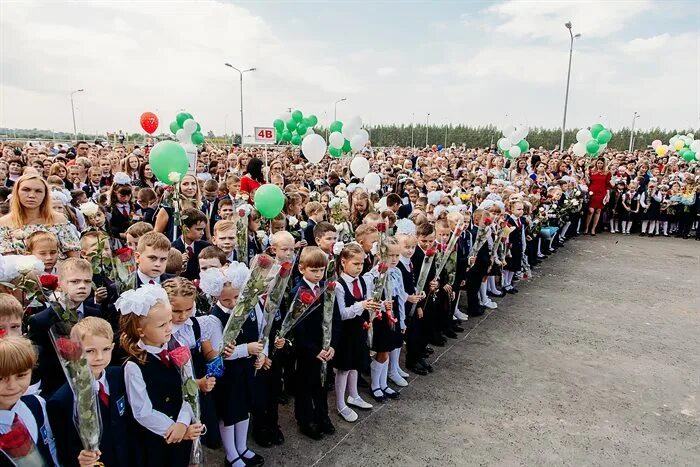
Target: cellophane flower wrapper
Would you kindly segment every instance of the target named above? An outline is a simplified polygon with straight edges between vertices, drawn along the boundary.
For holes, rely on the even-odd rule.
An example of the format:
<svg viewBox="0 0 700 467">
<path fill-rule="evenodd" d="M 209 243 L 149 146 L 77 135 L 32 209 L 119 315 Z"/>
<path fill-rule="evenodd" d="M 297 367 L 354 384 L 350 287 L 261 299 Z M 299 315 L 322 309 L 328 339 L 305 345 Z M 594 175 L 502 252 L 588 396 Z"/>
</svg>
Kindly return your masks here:
<svg viewBox="0 0 700 467">
<path fill-rule="evenodd" d="M 234 342 L 250 312 L 257 304 L 262 294 L 267 292 L 279 270 L 279 265 L 276 265 L 273 259 L 267 255 L 258 255 L 255 258 L 251 267 L 250 275 L 231 313 L 226 325 L 223 330 L 223 338 L 221 352 L 228 345 Z"/>
<path fill-rule="evenodd" d="M 201 419 L 201 410 L 199 398 L 199 388 L 195 380 L 190 349 L 186 346 L 177 346 L 169 352 L 170 359 L 179 370 L 182 383 L 182 399 L 190 405 L 192 412 L 192 423 L 199 423 Z M 203 463 L 204 459 L 203 451 L 201 443 L 201 437 L 197 437 L 193 441 L 190 457 L 189 465 L 199 465 Z"/>
<path fill-rule="evenodd" d="M 328 350 L 331 344 L 333 316 L 335 300 L 335 274 L 332 279 L 327 281 L 327 285 L 323 293 L 324 299 L 323 308 L 322 331 L 322 345 L 324 350 Z M 323 361 L 321 364 L 321 374 L 320 374 L 322 385 L 323 387 L 325 385 L 327 370 L 327 362 Z M 332 282 L 333 286 L 328 285 Z"/>
<path fill-rule="evenodd" d="M 249 261 L 248 254 L 248 215 L 244 209 L 240 207 L 236 223 L 236 243 L 235 248 L 237 255 L 238 261 L 247 265 Z"/>
<path fill-rule="evenodd" d="M 451 234 L 447 244 L 439 254 L 438 257 L 438 261 L 436 269 L 436 277 L 439 277 L 441 273 L 446 266 L 450 259 L 452 253 L 456 253 L 456 244 L 462 231 L 463 222 L 460 222 L 455 229 Z M 456 256 L 455 261 L 456 263 Z"/>
<path fill-rule="evenodd" d="M 319 296 L 314 296 L 313 292 L 303 288 L 299 288 L 292 302 L 292 305 L 290 309 L 287 313 L 282 323 L 278 336 L 284 338 L 290 333 L 293 328 L 313 311 L 314 305 L 322 295 L 323 296 L 328 288 L 327 284 L 320 292 Z M 311 301 L 304 302 L 304 293 L 309 293 L 314 297 Z"/>
<path fill-rule="evenodd" d="M 9 458 L 13 465 L 20 467 L 46 467 L 46 464 L 33 439 L 28 429 L 21 419 L 17 418 L 11 425 L 0 424 L 0 450 Z"/>
<path fill-rule="evenodd" d="M 102 428 L 98 395 L 95 389 L 95 379 L 84 355 L 81 343 L 77 340 L 71 339 L 70 335 L 71 323 L 59 322 L 51 327 L 49 332 L 51 340 L 74 397 L 74 410 L 73 419 L 84 449 L 90 451 L 98 451 L 102 432 Z"/>
<path fill-rule="evenodd" d="M 284 298 L 291 275 L 293 266 L 296 262 L 294 257 L 290 261 L 278 262 L 278 272 L 273 279 L 269 287 L 269 291 L 265 303 L 264 311 L 266 322 L 263 333 L 262 346 L 268 345 L 271 331 L 275 316 L 281 305 Z"/>
<path fill-rule="evenodd" d="M 416 293 L 422 292 L 426 284 L 430 269 L 435 259 L 435 255 L 429 255 L 425 254 L 423 260 L 421 269 L 416 285 Z M 417 307 L 418 303 L 414 303 L 411 307 L 408 316 L 409 318 L 413 316 Z"/>
<path fill-rule="evenodd" d="M 487 240 L 490 227 L 492 222 L 489 218 L 488 222 L 483 216 L 479 224 L 475 241 L 473 243 L 469 253 L 469 257 L 475 257 L 478 253 L 481 248 Z"/>
</svg>

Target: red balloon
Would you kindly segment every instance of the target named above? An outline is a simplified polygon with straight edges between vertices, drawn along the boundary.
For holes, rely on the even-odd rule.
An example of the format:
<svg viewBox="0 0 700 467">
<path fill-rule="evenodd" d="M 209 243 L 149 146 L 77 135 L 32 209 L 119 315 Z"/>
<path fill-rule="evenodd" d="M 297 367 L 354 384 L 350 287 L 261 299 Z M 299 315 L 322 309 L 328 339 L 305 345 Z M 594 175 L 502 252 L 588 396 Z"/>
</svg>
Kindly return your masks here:
<svg viewBox="0 0 700 467">
<path fill-rule="evenodd" d="M 143 129 L 149 134 L 154 133 L 158 127 L 159 123 L 158 118 L 154 113 L 150 112 L 144 112 L 140 118 L 140 123 Z"/>
</svg>

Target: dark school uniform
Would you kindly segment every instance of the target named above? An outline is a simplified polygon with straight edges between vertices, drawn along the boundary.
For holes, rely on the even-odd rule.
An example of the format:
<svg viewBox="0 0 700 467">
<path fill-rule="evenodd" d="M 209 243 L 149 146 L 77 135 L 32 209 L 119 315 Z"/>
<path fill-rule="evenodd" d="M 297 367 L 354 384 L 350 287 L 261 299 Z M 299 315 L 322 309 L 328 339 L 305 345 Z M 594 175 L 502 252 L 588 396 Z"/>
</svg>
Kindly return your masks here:
<svg viewBox="0 0 700 467">
<path fill-rule="evenodd" d="M 0 410 L 0 420 L 2 424 L 11 427 L 7 432 L 26 429 L 29 433 L 43 461 L 46 466 L 60 466 L 59 460 L 55 457 L 55 451 L 56 447 L 48 417 L 46 413 L 44 400 L 38 396 L 32 395 L 24 395 L 20 399 L 11 410 Z M 0 467 L 11 466 L 17 465 L 0 449 Z"/>
<path fill-rule="evenodd" d="M 187 252 L 188 258 L 187 266 L 181 275 L 181 276 L 190 280 L 194 280 L 199 278 L 200 268 L 199 270 L 198 256 L 202 250 L 210 245 L 209 243 L 203 240 L 197 240 L 188 245 L 186 245 L 182 237 L 181 237 L 172 243 L 172 247 L 183 253 Z"/>
<path fill-rule="evenodd" d="M 263 251 L 262 245 L 260 241 L 257 236 L 257 232 L 248 232 L 247 250 L 248 252 L 248 264 L 250 264 L 255 256 L 262 253 Z"/>
<path fill-rule="evenodd" d="M 303 239 L 306 240 L 308 246 L 317 246 L 313 232 L 315 227 L 317 224 L 313 219 L 309 219 L 306 227 L 303 231 Z"/>
<path fill-rule="evenodd" d="M 150 284 L 152 280 L 154 284 L 160 285 L 165 281 L 172 278 L 177 277 L 172 274 L 165 273 L 161 275 L 156 279 L 143 279 L 138 270 L 133 274 L 136 274 L 136 288 L 138 288 L 145 284 Z"/>
<path fill-rule="evenodd" d="M 134 206 L 118 204 L 112 206 L 110 210 L 111 216 L 110 215 L 109 230 L 110 236 L 125 243 L 125 239 L 120 236 L 124 234 L 129 227 L 131 222 L 131 216 Z M 122 211 L 124 209 L 126 213 Z"/>
<path fill-rule="evenodd" d="M 515 219 L 511 214 L 507 218 L 507 223 L 515 229 L 509 233 L 508 242 L 510 253 L 510 255 L 506 255 L 506 262 L 504 269 L 508 271 L 517 272 L 521 270 L 522 266 L 522 258 L 524 246 L 523 241 L 523 226 L 521 218 Z"/>
<path fill-rule="evenodd" d="M 362 276 L 348 281 L 346 274 L 341 274 L 336 284 L 336 301 L 334 308 L 341 318 L 340 331 L 338 341 L 338 346 L 335 350 L 335 355 L 332 361 L 335 368 L 342 371 L 355 370 L 360 370 L 364 368 L 369 354 L 369 349 L 367 343 L 367 327 L 369 323 L 369 312 L 363 309 L 360 314 L 348 319 L 342 319 L 339 306 L 339 300 L 343 300 L 345 309 L 367 299 L 369 287 Z M 338 285 L 343 292 L 342 297 L 338 295 Z M 353 284 L 356 279 L 357 287 Z"/>
<path fill-rule="evenodd" d="M 133 448 L 130 443 L 130 434 L 135 428 L 134 421 L 127 401 L 124 380 L 123 369 L 119 367 L 109 367 L 104 370 L 105 390 L 108 394 L 106 406 L 98 395 L 100 416 L 102 423 L 102 434 L 99 447 L 101 454 L 99 461 L 106 467 L 130 467 L 134 465 Z M 74 394 L 67 382 L 57 391 L 47 403 L 47 410 L 50 420 L 55 427 L 62 427 L 54 432 L 56 441 L 58 461 L 65 467 L 70 466 L 78 466 L 78 456 L 83 447 L 75 425 L 69 421 L 73 419 L 74 401 Z M 97 394 L 99 386 L 94 389 Z"/>
<path fill-rule="evenodd" d="M 487 239 L 476 253 L 475 263 L 467 270 L 466 284 L 468 307 L 467 315 L 471 316 L 478 316 L 483 314 L 478 296 L 479 289 L 484 278 L 488 273 L 491 257 L 490 247 Z"/>
</svg>

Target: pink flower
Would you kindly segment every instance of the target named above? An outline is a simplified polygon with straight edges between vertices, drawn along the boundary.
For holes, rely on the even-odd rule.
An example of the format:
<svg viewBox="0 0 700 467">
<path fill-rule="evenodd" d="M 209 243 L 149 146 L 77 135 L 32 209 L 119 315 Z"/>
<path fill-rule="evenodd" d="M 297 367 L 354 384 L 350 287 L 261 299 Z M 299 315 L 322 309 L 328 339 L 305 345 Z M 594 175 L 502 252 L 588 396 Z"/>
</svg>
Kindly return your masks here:
<svg viewBox="0 0 700 467">
<path fill-rule="evenodd" d="M 62 358 L 68 361 L 72 362 L 76 362 L 80 359 L 82 355 L 82 351 L 81 346 L 79 342 L 73 341 L 70 338 L 62 337 L 56 340 L 56 347 L 58 351 Z"/>
<path fill-rule="evenodd" d="M 189 347 L 185 346 L 180 346 L 169 352 L 169 356 L 171 361 L 179 368 L 184 367 L 191 359 L 191 355 Z"/>
</svg>

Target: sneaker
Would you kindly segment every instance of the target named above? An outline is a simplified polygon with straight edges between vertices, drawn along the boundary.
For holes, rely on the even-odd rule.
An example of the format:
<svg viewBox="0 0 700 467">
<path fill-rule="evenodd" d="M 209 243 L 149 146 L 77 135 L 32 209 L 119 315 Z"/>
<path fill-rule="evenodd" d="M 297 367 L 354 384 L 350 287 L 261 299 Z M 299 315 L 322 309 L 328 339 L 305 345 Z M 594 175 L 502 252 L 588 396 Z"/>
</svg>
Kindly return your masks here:
<svg viewBox="0 0 700 467">
<path fill-rule="evenodd" d="M 467 321 L 468 319 L 468 315 L 459 310 L 456 310 L 453 315 L 454 317 L 455 318 L 462 321 Z"/>
<path fill-rule="evenodd" d="M 405 387 L 408 386 L 408 382 L 399 374 L 395 374 L 397 375 L 389 375 L 388 377 L 391 382 L 397 386 L 401 387 Z"/>
<path fill-rule="evenodd" d="M 354 398 L 350 396 L 347 399 L 347 404 L 354 407 L 364 410 L 369 410 L 373 408 L 373 406 L 367 402 L 365 401 L 360 397 Z"/>
<path fill-rule="evenodd" d="M 496 309 L 498 306 L 495 302 L 491 301 L 484 303 L 484 306 L 490 309 Z"/>
<path fill-rule="evenodd" d="M 346 421 L 350 423 L 357 421 L 358 417 L 357 413 L 348 407 L 347 406 L 337 413 Z"/>
</svg>

